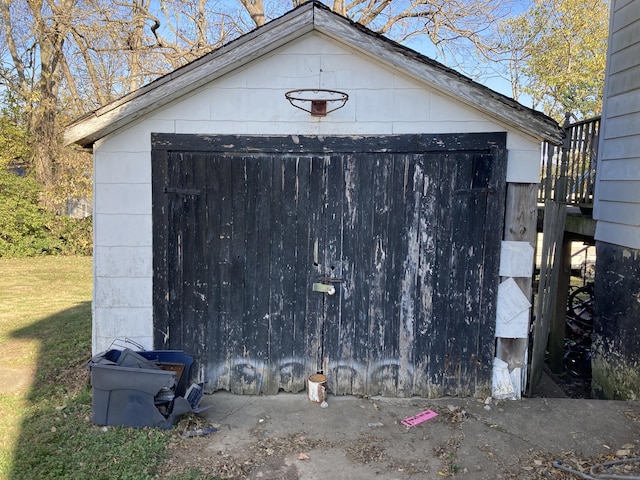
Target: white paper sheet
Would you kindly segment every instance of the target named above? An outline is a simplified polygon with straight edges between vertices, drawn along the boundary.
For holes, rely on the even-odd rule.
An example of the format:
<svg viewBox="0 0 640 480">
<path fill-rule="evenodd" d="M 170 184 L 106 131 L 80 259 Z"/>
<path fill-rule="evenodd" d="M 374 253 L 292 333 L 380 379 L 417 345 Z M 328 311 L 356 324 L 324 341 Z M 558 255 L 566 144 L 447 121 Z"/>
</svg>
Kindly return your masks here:
<svg viewBox="0 0 640 480">
<path fill-rule="evenodd" d="M 496 337 L 511 338 L 526 338 L 528 335 L 529 319 L 529 310 L 532 305 L 513 279 L 509 278 L 499 285 L 498 292 L 497 317 L 496 322 Z"/>
<path fill-rule="evenodd" d="M 534 249 L 528 242 L 512 241 L 502 241 L 500 263 L 499 275 L 503 277 L 531 277 L 533 273 L 533 267 Z"/>
</svg>

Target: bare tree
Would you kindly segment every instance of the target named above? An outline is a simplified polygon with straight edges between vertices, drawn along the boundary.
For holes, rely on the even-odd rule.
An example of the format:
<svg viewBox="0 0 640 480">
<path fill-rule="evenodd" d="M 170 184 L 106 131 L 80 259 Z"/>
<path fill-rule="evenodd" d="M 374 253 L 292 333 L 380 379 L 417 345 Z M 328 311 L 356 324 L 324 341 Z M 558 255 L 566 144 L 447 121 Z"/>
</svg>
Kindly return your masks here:
<svg viewBox="0 0 640 480">
<path fill-rule="evenodd" d="M 16 92 L 29 110 L 29 130 L 37 140 L 32 146 L 33 160 L 37 180 L 46 188 L 50 188 L 54 181 L 54 171 L 59 150 L 57 125 L 58 103 L 62 61 L 64 56 L 63 47 L 70 28 L 71 19 L 76 0 L 60 0 L 56 3 L 52 0 L 26 0 L 25 4 L 2 0 L 1 7 L 5 38 L 13 64 L 13 74 L 18 80 Z M 32 28 L 28 33 L 29 49 L 21 52 L 16 34 L 24 33 L 24 29 L 14 25 L 14 14 L 18 9 L 32 19 Z"/>
<path fill-rule="evenodd" d="M 264 6 L 262 0 L 239 0 L 247 11 L 251 17 L 251 18 L 257 27 L 264 25 L 266 21 Z"/>
<path fill-rule="evenodd" d="M 65 111 L 92 108 L 129 91 L 218 47 L 224 43 L 280 15 L 286 10 L 301 5 L 305 0 L 276 0 L 267 4 L 260 0 L 83 0 L 0 0 L 5 39 L 12 61 L 11 72 L 17 80 L 16 84 L 26 99 L 36 83 L 40 84 L 43 98 L 55 99 L 57 90 L 63 88 Z M 445 57 L 451 55 L 466 56 L 470 47 L 481 53 L 491 48 L 492 24 L 505 13 L 510 0 L 326 0 L 335 11 L 380 33 L 402 42 L 421 37 Z M 30 60 L 39 60 L 42 68 L 24 67 Z M 15 32 L 22 32 L 21 38 L 15 38 Z"/>
<path fill-rule="evenodd" d="M 39 181 L 47 188 L 59 186 L 69 162 L 57 143 L 60 126 L 69 119 L 123 95 L 217 48 L 231 39 L 235 38 L 306 2 L 299 0 L 197 0 L 0 0 L 0 82 L 18 98 L 28 114 L 32 142 L 33 168 Z M 492 26 L 505 12 L 508 0 L 325 0 L 334 11 L 398 41 L 410 41 L 421 37 L 445 58 L 466 58 L 469 48 L 484 55 L 491 47 Z"/>
<path fill-rule="evenodd" d="M 441 60 L 452 66 L 466 67 L 478 65 L 476 61 L 466 62 L 470 56 L 489 56 L 495 49 L 495 29 L 499 21 L 510 14 L 512 0 L 351 0 L 328 0 L 324 2 L 336 12 L 379 33 L 402 43 L 412 39 L 422 38 L 439 55 Z M 265 21 L 281 14 L 283 10 L 275 8 L 267 13 L 261 0 L 238 0 L 243 6 L 256 26 L 262 25 Z M 289 7 L 297 7 L 306 0 L 291 0 Z M 271 7 L 287 8 L 287 2 L 281 1 Z"/>
</svg>

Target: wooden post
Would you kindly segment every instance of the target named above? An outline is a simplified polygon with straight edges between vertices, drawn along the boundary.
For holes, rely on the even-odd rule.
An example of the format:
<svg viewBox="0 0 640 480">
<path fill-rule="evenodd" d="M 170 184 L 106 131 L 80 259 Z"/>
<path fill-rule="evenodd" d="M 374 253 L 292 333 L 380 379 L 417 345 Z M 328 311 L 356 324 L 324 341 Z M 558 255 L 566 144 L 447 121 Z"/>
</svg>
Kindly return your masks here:
<svg viewBox="0 0 640 480">
<path fill-rule="evenodd" d="M 555 298 L 555 305 L 550 327 L 548 348 L 549 354 L 548 360 L 549 366 L 552 372 L 558 374 L 562 373 L 563 369 L 563 362 L 566 316 L 568 290 L 570 282 L 571 270 L 571 247 L 572 243 L 565 234 L 562 243 L 561 256 Z"/>
<path fill-rule="evenodd" d="M 571 152 L 571 128 L 570 130 L 571 123 L 570 119 L 571 115 L 566 112 L 563 127 L 565 134 L 561 154 L 561 160 L 559 176 L 554 186 L 554 192 L 553 200 L 560 202 L 566 202 L 567 198 L 569 184 L 568 179 L 570 154 Z"/>
<path fill-rule="evenodd" d="M 544 235 L 540 281 L 538 287 L 538 294 L 533 344 L 531 356 L 531 370 L 529 382 L 529 392 L 532 392 L 542 376 L 545 354 L 548 343 L 551 319 L 554 313 L 555 297 L 560 266 L 560 250 L 563 237 L 566 212 L 566 205 L 552 200 L 545 201 L 544 224 L 543 229 Z"/>
<path fill-rule="evenodd" d="M 534 247 L 536 240 L 537 228 L 537 184 L 507 183 L 504 241 L 527 241 Z M 496 357 L 508 364 L 510 372 L 515 368 L 524 368 L 527 363 L 526 354 L 528 342 L 528 338 L 496 338 Z M 513 278 L 526 297 L 531 299 L 532 278 L 528 277 Z M 515 392 L 519 399 L 522 392 Z"/>
</svg>

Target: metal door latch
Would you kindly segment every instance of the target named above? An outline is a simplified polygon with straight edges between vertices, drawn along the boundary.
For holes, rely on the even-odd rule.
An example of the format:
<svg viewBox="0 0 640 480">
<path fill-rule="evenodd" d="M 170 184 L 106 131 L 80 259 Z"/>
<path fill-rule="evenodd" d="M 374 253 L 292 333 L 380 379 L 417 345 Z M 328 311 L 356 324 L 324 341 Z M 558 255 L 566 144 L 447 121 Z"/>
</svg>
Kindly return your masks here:
<svg viewBox="0 0 640 480">
<path fill-rule="evenodd" d="M 312 287 L 312 291 L 316 292 L 325 293 L 329 295 L 334 295 L 336 291 L 334 286 L 321 283 L 313 283 Z"/>
</svg>

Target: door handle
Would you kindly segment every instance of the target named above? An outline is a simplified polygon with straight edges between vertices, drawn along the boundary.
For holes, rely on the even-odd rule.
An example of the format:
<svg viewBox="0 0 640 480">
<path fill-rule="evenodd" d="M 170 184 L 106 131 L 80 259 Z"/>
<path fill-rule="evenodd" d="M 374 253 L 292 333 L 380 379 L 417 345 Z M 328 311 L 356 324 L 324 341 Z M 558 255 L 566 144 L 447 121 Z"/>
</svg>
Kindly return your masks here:
<svg viewBox="0 0 640 480">
<path fill-rule="evenodd" d="M 334 286 L 332 285 L 325 284 L 321 283 L 313 283 L 312 287 L 312 291 L 316 292 L 325 293 L 329 295 L 334 295 L 336 291 Z"/>
</svg>

